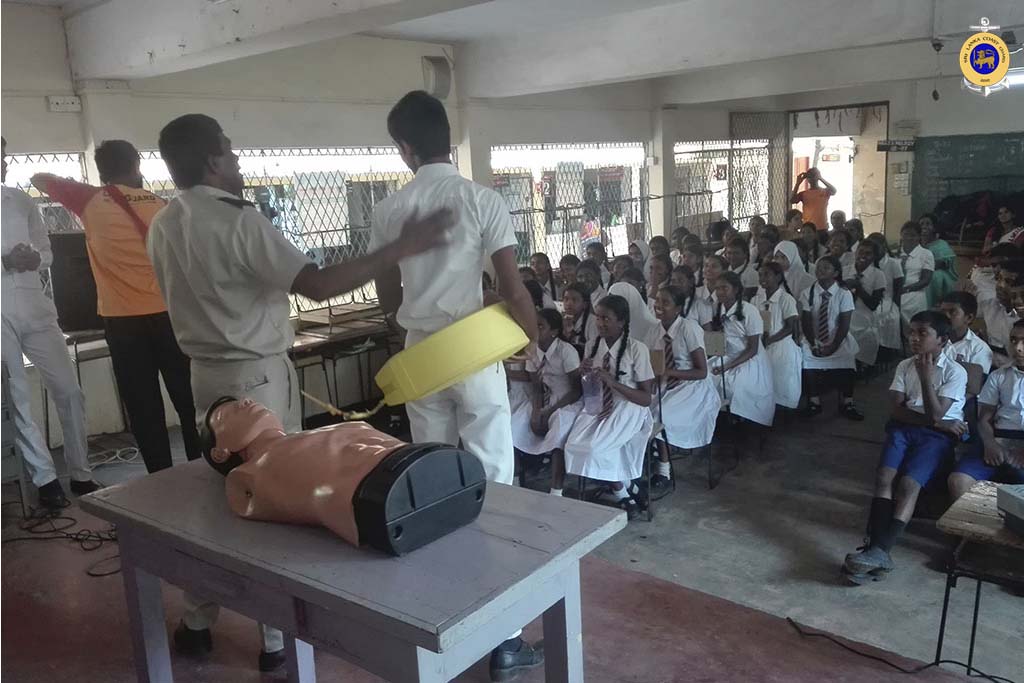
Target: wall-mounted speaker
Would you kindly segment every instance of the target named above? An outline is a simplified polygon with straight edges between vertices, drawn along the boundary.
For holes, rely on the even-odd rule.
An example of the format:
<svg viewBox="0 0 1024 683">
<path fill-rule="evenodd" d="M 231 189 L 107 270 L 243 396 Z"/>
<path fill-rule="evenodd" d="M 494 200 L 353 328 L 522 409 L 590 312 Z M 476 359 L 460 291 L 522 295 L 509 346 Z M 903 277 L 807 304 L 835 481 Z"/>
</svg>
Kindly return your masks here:
<svg viewBox="0 0 1024 683">
<path fill-rule="evenodd" d="M 422 63 L 424 82 L 424 90 L 433 96 L 441 100 L 446 99 L 450 93 L 452 80 L 451 66 L 446 57 L 432 56 L 422 57 Z"/>
</svg>

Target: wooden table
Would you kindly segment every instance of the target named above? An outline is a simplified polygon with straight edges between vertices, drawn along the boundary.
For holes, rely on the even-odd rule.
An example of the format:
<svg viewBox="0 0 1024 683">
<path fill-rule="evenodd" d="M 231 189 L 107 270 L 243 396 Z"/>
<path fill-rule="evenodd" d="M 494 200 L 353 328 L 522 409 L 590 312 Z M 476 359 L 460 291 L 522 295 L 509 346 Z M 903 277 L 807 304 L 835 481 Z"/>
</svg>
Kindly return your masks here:
<svg viewBox="0 0 1024 683">
<path fill-rule="evenodd" d="M 940 531 L 962 538 L 947 565 L 947 579 L 935 659 L 937 664 L 941 658 L 951 589 L 956 585 L 958 577 L 976 580 L 975 598 L 967 668 L 967 673 L 971 676 L 979 611 L 982 582 L 987 582 L 1024 590 L 1024 538 L 1007 528 L 999 514 L 996 502 L 996 484 L 985 480 L 977 483 L 948 509 L 936 523 Z"/>
<path fill-rule="evenodd" d="M 372 550 L 354 548 L 324 529 L 249 521 L 235 516 L 227 507 L 223 478 L 202 461 L 181 465 L 82 497 L 81 508 L 117 525 L 138 681 L 165 683 L 172 679 L 161 593 L 160 578 L 285 632 L 289 681 L 314 681 L 313 647 L 321 648 L 390 681 L 446 682 L 465 670 L 522 626 L 543 614 L 547 681 L 583 681 L 579 573 L 579 560 L 626 525 L 622 511 L 489 482 L 483 512 L 475 522 L 406 556 L 394 558 Z"/>
</svg>

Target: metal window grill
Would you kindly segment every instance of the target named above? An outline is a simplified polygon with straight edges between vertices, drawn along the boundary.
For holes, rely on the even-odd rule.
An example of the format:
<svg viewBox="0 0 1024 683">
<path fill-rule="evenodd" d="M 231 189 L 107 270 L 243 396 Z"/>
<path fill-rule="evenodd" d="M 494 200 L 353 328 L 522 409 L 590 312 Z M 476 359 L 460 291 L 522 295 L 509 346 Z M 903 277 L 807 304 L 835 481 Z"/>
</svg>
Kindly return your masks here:
<svg viewBox="0 0 1024 683">
<path fill-rule="evenodd" d="M 586 244 L 599 240 L 604 243 L 610 255 L 628 253 L 628 243 L 635 238 L 650 238 L 651 230 L 647 169 L 645 165 L 645 149 L 643 143 L 594 143 L 557 145 L 546 144 L 497 146 L 490 149 L 494 188 L 508 202 L 518 242 L 516 260 L 525 265 L 533 252 L 544 252 L 555 262 L 566 253 L 582 256 Z"/>
</svg>

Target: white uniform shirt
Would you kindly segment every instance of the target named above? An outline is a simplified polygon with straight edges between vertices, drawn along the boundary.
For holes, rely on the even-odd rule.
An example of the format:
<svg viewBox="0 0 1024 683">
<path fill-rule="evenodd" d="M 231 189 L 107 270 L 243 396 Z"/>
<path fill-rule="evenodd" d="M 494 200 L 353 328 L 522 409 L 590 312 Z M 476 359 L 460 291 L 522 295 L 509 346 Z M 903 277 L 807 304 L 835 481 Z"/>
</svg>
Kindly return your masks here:
<svg viewBox="0 0 1024 683">
<path fill-rule="evenodd" d="M 646 343 L 649 349 L 662 351 L 666 348 L 665 339 L 666 335 L 671 338 L 672 354 L 675 369 L 685 371 L 693 368 L 692 355 L 693 351 L 704 348 L 704 338 L 702 328 L 694 321 L 678 316 L 666 331 L 662 323 L 650 334 Z"/>
<path fill-rule="evenodd" d="M 541 372 L 541 381 L 551 390 L 550 405 L 556 403 L 569 393 L 572 386 L 569 374 L 579 369 L 580 361 L 578 352 L 567 342 L 556 338 L 546 351 L 542 351 L 539 346 L 534 346 L 534 352 L 528 359 L 526 365 L 527 372 L 534 373 Z"/>
<path fill-rule="evenodd" d="M 3 309 L 13 304 L 16 289 L 43 290 L 39 272 L 51 266 L 52 254 L 46 226 L 36 202 L 24 192 L 15 188 L 3 187 L 0 208 L 2 212 L 2 248 L 2 255 L 7 256 L 17 244 L 27 244 L 40 254 L 40 265 L 36 271 L 17 272 L 3 269 L 2 278 Z"/>
<path fill-rule="evenodd" d="M 573 337 L 571 343 L 583 346 L 588 349 L 590 344 L 598 335 L 597 330 L 596 317 L 593 309 L 573 321 Z M 584 324 L 584 317 L 587 319 Z"/>
<path fill-rule="evenodd" d="M 312 261 L 288 241 L 274 225 L 252 206 L 238 207 L 219 199 L 239 200 L 237 196 L 216 188 L 200 185 L 180 192 L 153 219 L 147 238 L 147 250 L 160 285 L 179 344 L 186 355 L 199 360 L 252 360 L 284 353 L 290 349 L 294 336 L 289 320 L 290 308 L 288 294 L 297 274 Z"/>
<path fill-rule="evenodd" d="M 726 312 L 722 312 L 722 322 L 726 345 L 726 362 L 730 362 L 741 354 L 746 348 L 748 336 L 756 336 L 760 337 L 763 333 L 763 321 L 758 310 L 750 303 L 739 300 Z M 742 307 L 743 320 L 738 319 L 739 308 Z"/>
<path fill-rule="evenodd" d="M 948 420 L 964 420 L 963 411 L 967 386 L 967 374 L 965 369 L 956 361 L 947 349 L 938 355 L 937 365 L 932 374 L 932 381 L 938 397 L 951 399 L 952 403 L 942 418 Z M 914 364 L 915 357 L 911 356 L 898 364 L 890 390 L 901 392 L 905 395 L 906 407 L 921 414 L 925 414 L 923 395 L 919 376 Z"/>
<path fill-rule="evenodd" d="M 1007 366 L 996 370 L 989 375 L 978 397 L 979 402 L 987 405 L 996 406 L 995 429 L 1016 430 L 1024 430 L 1024 373 L 1013 366 Z"/>
<path fill-rule="evenodd" d="M 827 290 L 830 295 L 828 302 L 828 325 L 829 337 L 827 341 L 814 339 L 815 342 L 823 341 L 830 344 L 837 332 L 841 314 L 854 311 L 855 307 L 852 293 L 835 283 Z M 819 310 L 824 299 L 820 283 L 816 282 L 803 296 L 803 310 L 809 313 L 812 319 L 812 329 L 817 332 Z M 848 333 L 843 343 L 845 346 L 852 338 Z"/>
<path fill-rule="evenodd" d="M 978 364 L 986 375 L 990 372 L 992 363 L 992 352 L 990 347 L 975 334 L 972 330 L 968 329 L 963 339 L 951 343 L 951 352 L 958 362 Z"/>
<path fill-rule="evenodd" d="M 608 296 L 608 292 L 603 286 L 599 286 L 593 290 L 590 296 L 591 300 L 591 306 L 592 310 L 596 308 L 597 304 L 604 298 Z"/>
<path fill-rule="evenodd" d="M 869 265 L 860 275 L 862 288 L 869 294 L 873 294 L 876 290 L 885 290 L 887 286 L 886 277 L 884 273 L 878 268 L 873 265 Z M 855 265 L 851 264 L 844 267 L 843 274 L 844 281 L 856 279 L 858 274 Z M 853 297 L 855 300 L 855 307 L 858 311 L 867 315 L 871 315 L 874 313 L 860 297 Z"/>
<path fill-rule="evenodd" d="M 751 289 L 759 287 L 759 277 L 756 268 L 749 261 L 738 269 L 734 268 L 730 270 L 740 276 L 741 282 L 744 289 Z"/>
<path fill-rule="evenodd" d="M 800 316 L 795 298 L 780 286 L 770 298 L 764 289 L 760 287 L 751 302 L 759 311 L 768 311 L 770 315 L 769 327 L 768 331 L 770 335 L 776 335 L 783 327 L 786 320 Z"/>
<path fill-rule="evenodd" d="M 916 284 L 921 278 L 922 271 L 935 271 L 934 257 L 931 251 L 919 244 L 909 255 L 901 250 L 900 261 L 904 274 L 904 282 L 908 285 Z M 923 293 L 924 290 L 912 293 Z"/>
<path fill-rule="evenodd" d="M 1010 332 L 1013 325 L 1019 318 L 1014 310 L 1007 311 L 997 299 L 993 298 L 978 303 L 979 312 L 985 323 L 988 342 L 994 347 L 1009 351 Z"/>
<path fill-rule="evenodd" d="M 400 265 L 404 295 L 396 320 L 408 330 L 430 334 L 483 308 L 483 296 L 480 284 L 483 263 L 500 250 L 517 244 L 507 204 L 496 192 L 462 177 L 454 165 L 447 163 L 433 163 L 420 167 L 413 180 L 378 204 L 374 210 L 369 248 L 371 252 L 399 238 L 405 220 L 415 211 L 421 217 L 441 208 L 450 208 L 458 212 L 449 243 L 443 247 L 401 260 Z"/>
<path fill-rule="evenodd" d="M 649 348 L 643 343 L 630 336 L 619 369 L 618 382 L 630 388 L 637 388 L 641 382 L 653 380 L 655 377 L 651 363 Z M 603 368 L 603 360 L 606 353 L 610 353 L 610 372 L 614 375 L 616 368 L 616 361 L 622 342 L 622 336 L 609 349 L 604 338 L 599 340 L 596 354 L 591 358 L 595 368 Z M 617 392 L 613 392 L 616 403 L 629 400 Z M 591 343 L 587 348 L 588 357 L 592 348 Z"/>
<path fill-rule="evenodd" d="M 884 255 L 879 262 L 879 268 L 885 276 L 886 280 L 886 288 L 885 297 L 889 299 L 893 299 L 895 284 L 895 280 L 904 278 L 903 269 L 899 260 L 888 255 Z"/>
<path fill-rule="evenodd" d="M 707 302 L 699 297 L 699 293 L 695 293 L 692 303 L 689 299 L 684 306 L 685 318 L 696 322 L 702 326 L 711 320 L 712 315 L 712 311 Z"/>
</svg>

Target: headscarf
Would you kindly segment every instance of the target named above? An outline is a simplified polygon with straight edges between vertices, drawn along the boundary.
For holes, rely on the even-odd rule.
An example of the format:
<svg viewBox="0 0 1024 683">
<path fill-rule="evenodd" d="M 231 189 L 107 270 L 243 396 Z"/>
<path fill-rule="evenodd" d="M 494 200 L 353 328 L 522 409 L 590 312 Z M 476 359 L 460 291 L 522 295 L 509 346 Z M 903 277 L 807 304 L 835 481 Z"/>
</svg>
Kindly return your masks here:
<svg viewBox="0 0 1024 683">
<path fill-rule="evenodd" d="M 640 251 L 642 256 L 642 262 L 634 265 L 643 272 L 646 280 L 650 281 L 651 253 L 652 253 L 650 247 L 647 242 L 641 239 L 638 239 L 631 242 L 630 246 L 636 245 Z"/>
<path fill-rule="evenodd" d="M 644 302 L 638 290 L 631 284 L 624 282 L 612 284 L 608 291 L 609 295 L 617 295 L 623 297 L 628 302 L 630 313 L 630 336 L 641 341 L 648 339 L 659 323 L 653 312 Z"/>
<path fill-rule="evenodd" d="M 787 240 L 779 242 L 774 249 L 773 254 L 783 253 L 789 261 L 790 267 L 785 273 L 786 282 L 792 294 L 799 299 L 799 295 L 812 283 L 815 278 L 808 273 L 795 243 Z"/>
</svg>

